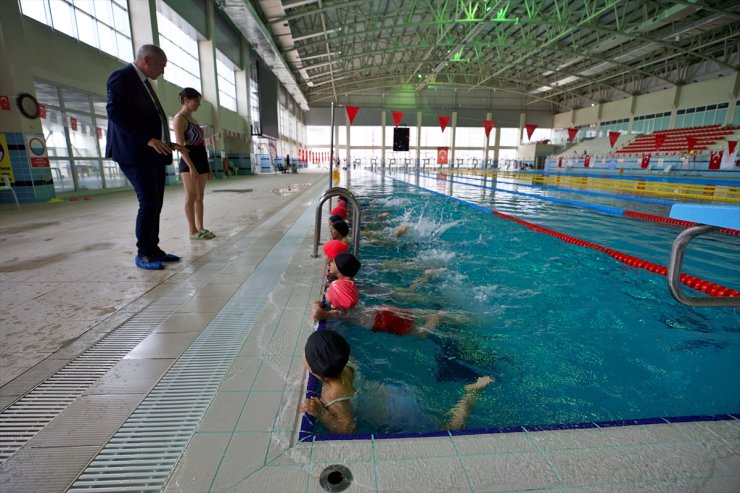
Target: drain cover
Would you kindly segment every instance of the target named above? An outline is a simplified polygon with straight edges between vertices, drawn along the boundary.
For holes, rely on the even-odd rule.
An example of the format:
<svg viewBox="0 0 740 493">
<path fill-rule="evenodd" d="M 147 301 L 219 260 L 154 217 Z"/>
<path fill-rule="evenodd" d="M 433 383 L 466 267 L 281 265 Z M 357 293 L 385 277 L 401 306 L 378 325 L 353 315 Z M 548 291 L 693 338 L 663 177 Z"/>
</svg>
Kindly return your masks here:
<svg viewBox="0 0 740 493">
<path fill-rule="evenodd" d="M 343 491 L 349 487 L 352 481 L 352 475 L 349 469 L 341 465 L 330 465 L 322 471 L 319 480 L 321 487 L 328 492 L 339 492 Z"/>
</svg>

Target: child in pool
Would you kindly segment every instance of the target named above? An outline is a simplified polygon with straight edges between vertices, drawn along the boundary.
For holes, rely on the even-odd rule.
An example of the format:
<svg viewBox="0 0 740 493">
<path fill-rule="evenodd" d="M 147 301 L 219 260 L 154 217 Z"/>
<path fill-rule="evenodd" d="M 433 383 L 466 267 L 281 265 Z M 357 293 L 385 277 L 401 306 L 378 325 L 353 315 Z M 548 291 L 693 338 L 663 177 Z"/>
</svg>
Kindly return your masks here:
<svg viewBox="0 0 740 493">
<path fill-rule="evenodd" d="M 346 318 L 346 312 L 355 306 L 359 300 L 359 294 L 353 279 L 361 267 L 361 263 L 352 254 L 345 252 L 336 254 L 329 264 L 327 279 L 333 279 L 327 287 L 325 294 L 325 299 L 330 308 L 324 309 L 321 301 L 314 302 L 313 310 L 314 314 L 318 312 L 326 312 L 326 315 L 321 320 L 332 318 Z M 343 243 L 337 240 L 331 240 L 341 244 Z M 320 319 L 314 317 L 314 322 Z"/>
<path fill-rule="evenodd" d="M 349 226 L 347 222 L 341 219 L 331 223 L 329 230 L 332 239 L 341 241 L 348 244 L 350 243 L 348 236 L 349 232 Z"/>
<path fill-rule="evenodd" d="M 358 371 L 354 362 L 349 362 L 350 346 L 339 333 L 327 329 L 314 332 L 309 336 L 304 349 L 304 362 L 306 367 L 322 384 L 321 396 L 305 398 L 299 406 L 300 411 L 316 417 L 333 433 L 350 434 L 356 430 L 355 412 L 362 413 L 362 408 L 353 409 L 353 403 L 357 406 L 359 393 L 370 393 L 374 395 L 366 395 L 367 402 L 371 403 L 374 415 L 368 421 L 383 419 L 398 420 L 405 423 L 416 418 L 421 414 L 418 402 L 408 391 L 406 387 L 379 384 L 361 387 L 358 393 L 355 387 Z M 478 377 L 475 382 L 464 386 L 464 395 L 448 413 L 450 417 L 440 428 L 449 430 L 458 430 L 464 428 L 481 390 L 494 381 L 490 376 Z"/>
</svg>

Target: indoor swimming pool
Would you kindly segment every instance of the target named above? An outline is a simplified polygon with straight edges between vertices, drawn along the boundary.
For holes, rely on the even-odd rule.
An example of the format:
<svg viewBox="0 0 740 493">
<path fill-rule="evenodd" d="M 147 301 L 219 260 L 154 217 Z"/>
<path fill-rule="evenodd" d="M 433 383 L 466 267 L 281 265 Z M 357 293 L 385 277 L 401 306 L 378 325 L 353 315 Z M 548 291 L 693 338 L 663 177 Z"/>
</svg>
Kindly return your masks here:
<svg viewBox="0 0 740 493">
<path fill-rule="evenodd" d="M 438 316 L 440 324 L 423 338 L 375 332 L 347 323 L 334 327 L 349 340 L 361 374 L 357 411 L 358 437 L 436 434 L 444 425 L 448 412 L 462 396 L 463 386 L 486 374 L 497 380 L 483 391 L 471 413 L 466 432 L 495 432 L 563 426 L 586 427 L 657 418 L 696 419 L 739 411 L 740 319 L 735 308 L 693 308 L 679 304 L 669 295 L 665 277 L 584 245 L 599 245 L 615 252 L 662 266 L 668 263 L 671 244 L 681 227 L 616 213 L 615 209 L 653 216 L 667 216 L 671 200 L 635 195 L 578 194 L 564 189 L 545 189 L 496 178 L 379 174 L 365 173 L 352 176 L 350 188 L 362 207 L 361 270 L 356 279 L 361 295 L 361 311 L 384 305 L 410 310 L 420 327 L 431 316 Z M 684 272 L 713 284 L 737 290 L 740 278 L 740 236 L 719 232 L 696 240 L 687 254 Z M 319 424 L 311 432 L 319 438 L 331 438 Z M 398 228 L 407 225 L 409 230 L 397 237 Z"/>
</svg>

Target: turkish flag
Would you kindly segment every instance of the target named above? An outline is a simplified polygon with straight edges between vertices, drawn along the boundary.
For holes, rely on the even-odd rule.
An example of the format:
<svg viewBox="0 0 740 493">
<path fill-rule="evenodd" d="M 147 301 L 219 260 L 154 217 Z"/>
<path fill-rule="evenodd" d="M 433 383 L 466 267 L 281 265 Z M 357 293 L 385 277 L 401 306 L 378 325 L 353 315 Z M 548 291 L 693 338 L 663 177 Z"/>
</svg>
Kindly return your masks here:
<svg viewBox="0 0 740 493">
<path fill-rule="evenodd" d="M 395 124 L 395 128 L 399 126 L 402 120 L 403 116 L 404 113 L 399 111 L 392 111 L 392 116 Z"/>
<path fill-rule="evenodd" d="M 442 165 L 448 164 L 448 154 L 449 148 L 447 147 L 438 147 L 437 150 L 437 164 Z"/>
<path fill-rule="evenodd" d="M 693 151 L 697 143 L 697 138 L 693 137 L 687 136 L 687 147 L 689 152 Z"/>
<path fill-rule="evenodd" d="M 644 153 L 642 157 L 641 164 L 641 168 L 643 169 L 647 169 L 649 165 L 650 161 L 650 153 Z"/>
<path fill-rule="evenodd" d="M 451 117 L 449 116 L 438 116 L 438 120 L 441 127 L 443 133 L 449 123 Z"/>
<path fill-rule="evenodd" d="M 571 141 L 573 140 L 576 135 L 578 131 L 578 129 L 576 128 L 568 128 L 568 140 Z"/>
<path fill-rule="evenodd" d="M 356 106 L 346 106 L 346 110 L 349 120 L 350 125 L 352 124 L 360 108 Z"/>
<path fill-rule="evenodd" d="M 538 126 L 539 125 L 531 124 L 526 124 L 525 126 L 527 134 L 529 140 L 531 140 L 533 133 Z"/>
<path fill-rule="evenodd" d="M 621 134 L 620 132 L 613 131 L 609 131 L 609 139 L 611 148 L 613 148 L 618 139 Z"/>
<path fill-rule="evenodd" d="M 486 137 L 489 138 L 492 129 L 495 125 L 495 122 L 491 120 L 484 120 L 483 123 L 485 131 Z"/>
<path fill-rule="evenodd" d="M 590 155 L 586 154 L 585 156 L 584 154 L 584 167 L 587 168 L 590 166 Z"/>
<path fill-rule="evenodd" d="M 666 139 L 666 135 L 664 134 L 656 134 L 655 137 L 655 144 L 656 150 L 660 150 L 662 146 Z"/>
<path fill-rule="evenodd" d="M 78 127 L 78 122 L 76 118 L 72 117 L 70 117 L 70 128 L 74 131 L 76 131 Z"/>
<path fill-rule="evenodd" d="M 96 133 L 97 139 L 101 139 L 102 137 L 102 128 L 98 127 L 96 127 Z"/>
<path fill-rule="evenodd" d="M 11 110 L 10 103 L 10 99 L 6 96 L 2 95 L 4 96 L 0 96 L 0 108 L 4 111 L 9 111 Z"/>
<path fill-rule="evenodd" d="M 720 150 L 718 151 L 710 151 L 709 169 L 719 169 L 721 164 L 722 156 L 724 151 Z"/>
<path fill-rule="evenodd" d="M 45 105 L 41 104 L 39 106 L 39 115 L 41 119 L 46 119 L 47 117 L 46 109 Z"/>
</svg>

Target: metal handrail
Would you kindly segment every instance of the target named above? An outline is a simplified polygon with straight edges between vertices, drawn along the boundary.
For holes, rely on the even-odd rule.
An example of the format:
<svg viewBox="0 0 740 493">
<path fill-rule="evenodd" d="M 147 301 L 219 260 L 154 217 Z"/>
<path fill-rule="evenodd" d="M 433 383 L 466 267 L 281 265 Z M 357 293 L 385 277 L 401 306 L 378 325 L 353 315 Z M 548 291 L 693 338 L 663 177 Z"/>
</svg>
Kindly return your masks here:
<svg viewBox="0 0 740 493">
<path fill-rule="evenodd" d="M 315 221 L 315 230 L 314 239 L 313 258 L 318 257 L 318 246 L 320 238 L 322 219 L 321 221 L 323 203 L 334 197 L 344 197 L 352 206 L 352 232 L 353 254 L 358 257 L 359 247 L 359 236 L 360 214 L 360 208 L 353 194 L 343 187 L 334 187 L 325 191 L 320 198 L 316 208 Z"/>
<path fill-rule="evenodd" d="M 706 225 L 700 224 L 686 229 L 677 236 L 672 246 L 670 260 L 667 275 L 668 289 L 676 300 L 688 306 L 740 306 L 740 297 L 692 297 L 685 294 L 680 287 L 680 276 L 686 247 L 691 240 L 696 237 L 720 229 L 716 226 Z"/>
</svg>

